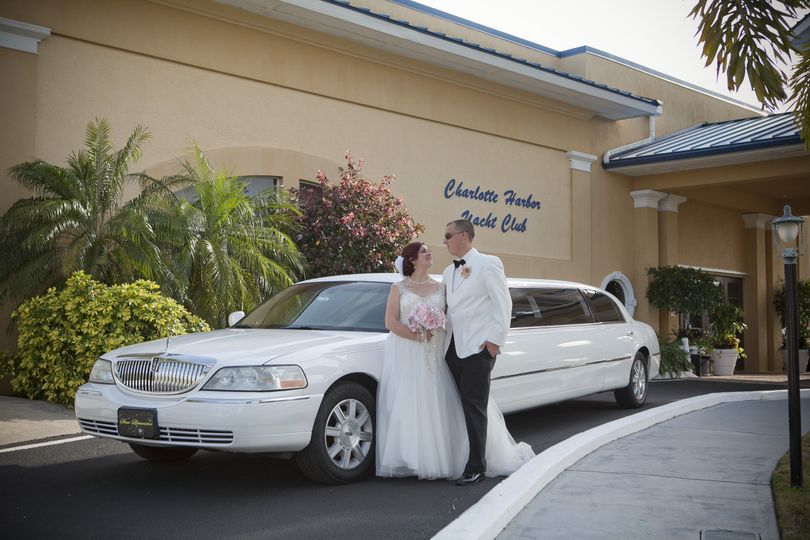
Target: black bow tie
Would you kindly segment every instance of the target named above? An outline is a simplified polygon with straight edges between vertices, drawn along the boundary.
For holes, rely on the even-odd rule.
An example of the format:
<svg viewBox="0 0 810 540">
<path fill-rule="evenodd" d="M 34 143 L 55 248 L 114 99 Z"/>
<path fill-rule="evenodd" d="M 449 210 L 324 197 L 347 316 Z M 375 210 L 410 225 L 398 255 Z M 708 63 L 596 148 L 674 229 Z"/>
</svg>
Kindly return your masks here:
<svg viewBox="0 0 810 540">
<path fill-rule="evenodd" d="M 457 268 L 466 264 L 465 260 L 464 259 L 460 259 L 458 260 L 454 260 L 453 263 L 455 268 Z"/>
</svg>

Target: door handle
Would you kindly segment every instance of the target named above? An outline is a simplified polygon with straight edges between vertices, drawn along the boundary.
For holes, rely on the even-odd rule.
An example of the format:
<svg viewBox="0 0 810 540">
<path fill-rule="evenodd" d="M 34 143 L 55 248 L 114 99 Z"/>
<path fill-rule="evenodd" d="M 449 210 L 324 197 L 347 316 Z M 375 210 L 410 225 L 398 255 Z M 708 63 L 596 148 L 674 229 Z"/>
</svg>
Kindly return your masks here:
<svg viewBox="0 0 810 540">
<path fill-rule="evenodd" d="M 633 330 L 631 330 L 625 333 L 626 336 L 632 336 L 634 334 Z"/>
</svg>

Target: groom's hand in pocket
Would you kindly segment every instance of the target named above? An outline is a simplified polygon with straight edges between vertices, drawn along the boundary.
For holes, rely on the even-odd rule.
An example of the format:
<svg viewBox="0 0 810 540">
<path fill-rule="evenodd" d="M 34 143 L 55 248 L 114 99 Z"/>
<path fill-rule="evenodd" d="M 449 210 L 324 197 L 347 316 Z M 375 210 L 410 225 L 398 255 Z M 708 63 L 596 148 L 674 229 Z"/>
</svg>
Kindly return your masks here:
<svg viewBox="0 0 810 540">
<path fill-rule="evenodd" d="M 497 345 L 488 341 L 484 342 L 484 347 L 492 359 L 495 359 L 500 352 L 500 347 Z"/>
</svg>

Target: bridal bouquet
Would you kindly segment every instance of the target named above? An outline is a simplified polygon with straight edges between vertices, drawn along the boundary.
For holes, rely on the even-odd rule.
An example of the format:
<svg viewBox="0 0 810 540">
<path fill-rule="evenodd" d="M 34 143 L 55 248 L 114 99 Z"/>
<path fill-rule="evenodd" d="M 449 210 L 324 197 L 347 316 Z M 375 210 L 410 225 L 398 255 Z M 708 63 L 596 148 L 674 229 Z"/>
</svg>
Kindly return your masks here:
<svg viewBox="0 0 810 540">
<path fill-rule="evenodd" d="M 406 325 L 412 331 L 417 333 L 419 337 L 419 341 L 425 342 L 426 363 L 429 369 L 433 371 L 430 359 L 435 355 L 435 343 L 433 340 L 427 341 L 427 336 L 428 332 L 434 333 L 437 330 L 445 327 L 446 317 L 443 310 L 423 302 L 413 310 L 408 316 Z"/>
<path fill-rule="evenodd" d="M 413 332 L 422 333 L 432 332 L 445 327 L 446 319 L 444 312 L 440 309 L 427 303 L 423 303 L 418 306 L 408 315 L 407 324 L 408 328 Z"/>
</svg>

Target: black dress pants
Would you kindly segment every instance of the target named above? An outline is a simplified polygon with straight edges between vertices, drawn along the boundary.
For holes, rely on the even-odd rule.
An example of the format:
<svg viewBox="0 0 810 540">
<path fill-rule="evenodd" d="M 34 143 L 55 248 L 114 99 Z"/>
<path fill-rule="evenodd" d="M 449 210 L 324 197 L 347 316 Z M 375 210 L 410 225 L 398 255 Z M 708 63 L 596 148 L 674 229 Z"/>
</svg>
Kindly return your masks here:
<svg viewBox="0 0 810 540">
<path fill-rule="evenodd" d="M 452 338 L 445 358 L 460 394 L 467 430 L 470 450 L 467 464 L 463 473 L 484 473 L 486 469 L 486 461 L 485 457 L 487 426 L 487 408 L 490 386 L 490 373 L 494 365 L 495 361 L 485 348 L 481 352 L 465 358 L 459 358 L 455 348 L 454 339 Z"/>
</svg>

